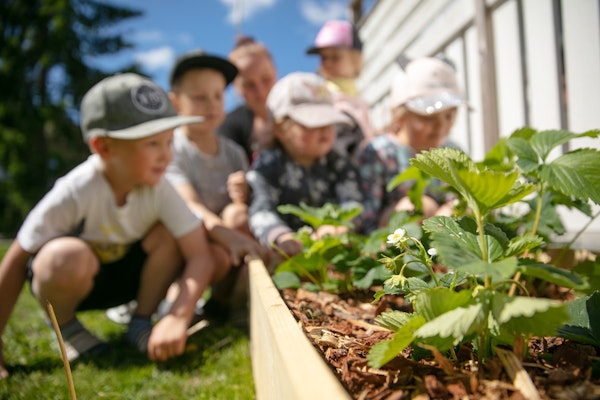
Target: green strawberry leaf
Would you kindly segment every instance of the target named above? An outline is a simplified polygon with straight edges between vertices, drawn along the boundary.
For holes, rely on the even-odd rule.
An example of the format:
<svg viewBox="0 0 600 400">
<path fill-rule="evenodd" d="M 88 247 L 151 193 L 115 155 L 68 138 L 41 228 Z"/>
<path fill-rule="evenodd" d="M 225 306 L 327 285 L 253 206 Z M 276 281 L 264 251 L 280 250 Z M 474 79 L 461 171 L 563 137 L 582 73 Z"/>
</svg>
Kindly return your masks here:
<svg viewBox="0 0 600 400">
<path fill-rule="evenodd" d="M 576 134 L 563 130 L 547 130 L 538 132 L 531 136 L 530 141 L 532 147 L 539 157 L 544 161 L 546 161 L 552 150 L 561 145 L 573 139 L 584 137 L 597 137 L 600 131 L 590 131 L 580 134 Z"/>
<path fill-rule="evenodd" d="M 434 346 L 442 351 L 448 349 L 462 341 L 466 338 L 481 332 L 485 327 L 487 316 L 484 305 L 479 302 L 465 306 L 457 307 L 450 310 L 429 321 L 414 332 L 414 341 L 421 342 L 421 341 Z"/>
<path fill-rule="evenodd" d="M 300 278 L 292 272 L 288 271 L 282 271 L 272 275 L 272 279 L 276 287 L 280 290 L 287 288 L 300 288 L 301 284 Z"/>
<path fill-rule="evenodd" d="M 590 199 L 600 205 L 600 150 L 585 148 L 572 151 L 559 157 L 549 164 L 542 166 L 540 170 L 540 177 L 553 189 L 568 196 L 572 196 L 586 200 Z"/>
<path fill-rule="evenodd" d="M 515 336 L 523 334 L 529 336 L 549 336 L 556 335 L 557 329 L 563 325 L 568 319 L 568 315 L 562 302 L 543 298 L 533 298 L 521 296 L 511 296 L 501 293 L 496 292 L 491 294 L 491 313 L 496 325 L 499 327 L 499 332 L 496 338 L 500 341 L 509 344 L 513 342 Z"/>
<path fill-rule="evenodd" d="M 380 326 L 388 329 L 395 332 L 399 330 L 403 326 L 409 322 L 415 315 L 413 314 L 395 310 L 381 313 L 380 315 L 376 316 L 374 320 L 376 324 Z"/>
<path fill-rule="evenodd" d="M 587 285 L 586 281 L 577 273 L 552 265 L 540 263 L 530 259 L 520 259 L 518 270 L 522 272 L 524 275 L 541 279 L 547 282 L 553 283 L 568 288 L 581 289 L 585 289 Z"/>
<path fill-rule="evenodd" d="M 472 292 L 469 290 L 464 290 L 457 292 L 441 287 L 435 287 L 417 294 L 413 303 L 413 307 L 416 314 L 421 315 L 428 321 L 432 320 L 441 315 L 458 307 L 464 306 L 471 302 L 472 302 Z"/>
<path fill-rule="evenodd" d="M 367 356 L 368 364 L 371 368 L 379 368 L 396 357 L 400 353 L 413 342 L 413 335 L 415 330 L 425 323 L 425 319 L 421 316 L 414 316 L 396 332 L 392 338 L 388 340 L 380 341 L 371 348 Z"/>
</svg>

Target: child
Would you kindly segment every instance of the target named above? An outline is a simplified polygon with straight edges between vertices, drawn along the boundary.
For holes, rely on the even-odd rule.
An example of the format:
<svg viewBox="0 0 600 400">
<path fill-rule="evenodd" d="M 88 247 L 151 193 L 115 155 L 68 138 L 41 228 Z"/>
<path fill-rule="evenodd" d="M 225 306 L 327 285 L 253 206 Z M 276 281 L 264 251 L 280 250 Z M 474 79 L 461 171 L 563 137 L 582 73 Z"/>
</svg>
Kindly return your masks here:
<svg viewBox="0 0 600 400">
<path fill-rule="evenodd" d="M 226 116 L 224 122 L 218 129 L 218 134 L 230 138 L 243 147 L 251 164 L 257 153 L 271 144 L 272 140 L 271 122 L 267 112 L 266 101 L 269 92 L 277 79 L 277 72 L 271 54 L 264 44 L 249 37 L 243 36 L 238 39 L 234 48 L 229 55 L 229 59 L 238 69 L 238 74 L 233 83 L 236 91 L 243 97 L 245 104 L 238 106 Z"/>
<path fill-rule="evenodd" d="M 285 204 L 299 205 L 302 201 L 310 206 L 319 207 L 328 202 L 348 206 L 358 205 L 362 200 L 358 185 L 356 172 L 348 160 L 332 150 L 336 136 L 334 125 L 351 123 L 348 117 L 335 108 L 324 79 L 313 73 L 296 72 L 288 75 L 277 82 L 270 92 L 267 102 L 274 124 L 275 145 L 261 152 L 247 175 L 253 194 L 250 209 L 250 227 L 254 235 L 265 245 L 275 245 L 289 256 L 301 252 L 301 245 L 292 236 L 303 224 L 296 216 L 279 214 L 277 206 Z M 333 232 L 329 227 L 325 227 L 318 235 Z"/>
<path fill-rule="evenodd" d="M 199 51 L 193 51 L 179 56 L 170 75 L 171 90 L 169 96 L 179 114 L 185 116 L 200 116 L 204 118 L 202 122 L 181 126 L 174 131 L 173 160 L 167 170 L 167 177 L 192 210 L 202 216 L 210 239 L 228 251 L 233 265 L 240 266 L 246 256 L 260 256 L 266 251 L 251 235 L 248 226 L 248 188 L 244 173 L 248 168 L 248 161 L 242 148 L 230 139 L 216 134 L 216 130 L 224 118 L 224 91 L 237 75 L 237 68 L 226 59 Z M 225 304 L 229 302 L 228 296 L 232 288 L 225 287 L 220 290 L 214 287 L 212 299 L 217 300 L 222 296 L 221 303 Z M 235 280 L 233 275 L 229 281 L 232 286 Z M 232 274 L 240 272 L 233 269 Z M 224 281 L 222 285 L 229 286 Z"/>
<path fill-rule="evenodd" d="M 357 151 L 363 143 L 373 137 L 375 133 L 371 125 L 368 114 L 368 105 L 361 98 L 354 82 L 360 74 L 362 67 L 362 44 L 352 24 L 348 21 L 332 20 L 325 23 L 316 36 L 313 46 L 307 50 L 307 54 L 318 54 L 320 58 L 319 72 L 327 81 L 328 88 L 333 94 L 334 103 L 337 108 L 350 116 L 354 123 L 349 127 L 338 127 L 338 137 L 335 148 L 343 154 L 355 155 Z"/>
<path fill-rule="evenodd" d="M 448 63 L 436 58 L 421 58 L 412 61 L 392 81 L 390 99 L 393 131 L 372 139 L 360 153 L 358 159 L 362 190 L 365 195 L 363 221 L 363 228 L 367 233 L 379 227 L 387 226 L 391 214 L 395 211 L 411 211 L 415 208 L 406 195 L 410 185 L 402 184 L 389 193 L 385 187 L 390 181 L 409 166 L 409 160 L 418 153 L 433 148 L 443 146 L 457 147 L 447 140 L 455 121 L 458 106 L 466 102 L 458 86 L 453 68 Z M 434 180 L 422 198 L 424 219 L 434 215 L 449 215 L 452 211 L 450 194 L 440 191 L 440 183 Z"/>
<path fill-rule="evenodd" d="M 186 332 L 192 318 L 196 302 L 209 284 L 223 277 L 227 272 L 227 265 L 217 266 L 206 239 L 202 221 L 191 212 L 163 175 L 171 157 L 172 129 L 179 125 L 199 122 L 199 117 L 177 116 L 166 93 L 151 81 L 136 74 L 128 73 L 111 76 L 99 82 L 86 93 L 81 104 L 81 125 L 83 136 L 93 153 L 87 160 L 60 179 L 28 215 L 0 265 L 0 333 L 4 329 L 24 283 L 29 278 L 33 293 L 45 310 L 47 301 L 53 306 L 65 344 L 69 360 L 106 350 L 108 344 L 86 330 L 76 317 L 77 310 L 104 309 L 136 299 L 137 309 L 129 324 L 126 339 L 154 361 L 163 361 L 183 353 L 187 337 Z M 153 326 L 149 319 L 177 275 L 181 276 L 181 290 L 169 313 Z M 0 375 L 7 376 L 6 366 L 0 352 Z"/>
</svg>

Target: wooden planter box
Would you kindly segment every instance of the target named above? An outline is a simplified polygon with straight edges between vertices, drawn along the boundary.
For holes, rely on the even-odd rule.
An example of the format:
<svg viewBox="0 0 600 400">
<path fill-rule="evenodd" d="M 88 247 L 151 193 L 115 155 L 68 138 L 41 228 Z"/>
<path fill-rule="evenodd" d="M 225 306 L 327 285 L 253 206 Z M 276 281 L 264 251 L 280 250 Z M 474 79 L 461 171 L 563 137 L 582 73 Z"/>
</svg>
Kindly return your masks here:
<svg viewBox="0 0 600 400">
<path fill-rule="evenodd" d="M 249 264 L 251 346 L 252 366 L 255 385 L 256 399 L 292 400 L 297 399 L 316 400 L 320 399 L 329 400 L 333 399 L 342 400 L 351 398 L 338 379 L 306 336 L 281 297 L 262 261 L 254 260 Z"/>
</svg>

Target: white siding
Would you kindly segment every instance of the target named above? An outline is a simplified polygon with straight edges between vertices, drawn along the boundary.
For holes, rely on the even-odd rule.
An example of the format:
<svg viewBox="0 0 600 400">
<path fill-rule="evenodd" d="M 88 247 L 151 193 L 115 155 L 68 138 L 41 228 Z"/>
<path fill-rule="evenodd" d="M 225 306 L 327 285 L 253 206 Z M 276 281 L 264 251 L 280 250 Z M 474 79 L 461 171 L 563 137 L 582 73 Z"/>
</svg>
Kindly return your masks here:
<svg viewBox="0 0 600 400">
<path fill-rule="evenodd" d="M 527 125 L 539 130 L 554 129 L 566 129 L 577 133 L 600 128 L 600 0 L 484 0 L 490 13 L 493 53 L 493 65 L 496 94 L 495 102 L 498 119 L 497 131 L 491 133 L 496 138 L 510 135 L 514 130 Z M 379 0 L 359 24 L 359 31 L 364 44 L 364 66 L 358 85 L 363 97 L 371 104 L 371 116 L 375 126 L 381 128 L 389 122 L 389 109 L 387 99 L 391 77 L 399 70 L 396 60 L 401 54 L 410 57 L 444 55 L 456 65 L 458 76 L 472 107 L 471 111 L 461 110 L 451 137 L 476 160 L 482 159 L 488 150 L 484 137 L 491 137 L 489 132 L 484 132 L 484 96 L 481 75 L 482 62 L 476 22 L 476 0 Z M 578 231 L 585 219 L 577 212 L 564 211 L 564 221 L 570 231 Z M 595 221 L 582 241 L 600 248 L 600 221 Z M 598 148 L 598 140 L 582 139 L 569 144 L 572 148 L 593 146 Z"/>
</svg>

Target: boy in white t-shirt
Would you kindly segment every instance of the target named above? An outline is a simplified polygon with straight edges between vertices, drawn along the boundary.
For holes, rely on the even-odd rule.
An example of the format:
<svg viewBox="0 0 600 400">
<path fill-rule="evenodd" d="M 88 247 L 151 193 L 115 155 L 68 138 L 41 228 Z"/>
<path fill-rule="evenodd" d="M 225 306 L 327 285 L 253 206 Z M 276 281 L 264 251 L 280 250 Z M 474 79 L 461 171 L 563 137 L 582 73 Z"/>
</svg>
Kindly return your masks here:
<svg viewBox="0 0 600 400">
<path fill-rule="evenodd" d="M 183 200 L 163 176 L 172 156 L 173 129 L 177 126 L 200 121 L 200 117 L 178 116 L 165 92 L 151 81 L 138 75 L 129 73 L 111 76 L 98 83 L 87 92 L 81 103 L 81 125 L 83 136 L 94 154 L 58 181 L 28 215 L 0 265 L 0 334 L 4 330 L 25 281 L 29 279 L 33 294 L 44 307 L 48 301 L 53 306 L 70 360 L 105 350 L 108 344 L 90 333 L 77 319 L 76 311 L 92 309 L 104 309 L 136 299 L 137 305 L 125 338 L 154 361 L 163 361 L 183 353 L 187 337 L 186 332 L 194 313 L 196 303 L 206 287 L 227 275 L 229 266 L 219 264 L 207 239 L 202 220 L 190 211 Z M 153 326 L 150 319 L 171 283 L 179 276 L 180 290 L 169 313 Z M 2 342 L 0 338 L 0 377 L 9 376 L 2 354 Z"/>
</svg>

